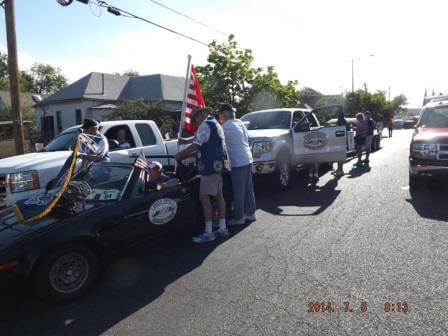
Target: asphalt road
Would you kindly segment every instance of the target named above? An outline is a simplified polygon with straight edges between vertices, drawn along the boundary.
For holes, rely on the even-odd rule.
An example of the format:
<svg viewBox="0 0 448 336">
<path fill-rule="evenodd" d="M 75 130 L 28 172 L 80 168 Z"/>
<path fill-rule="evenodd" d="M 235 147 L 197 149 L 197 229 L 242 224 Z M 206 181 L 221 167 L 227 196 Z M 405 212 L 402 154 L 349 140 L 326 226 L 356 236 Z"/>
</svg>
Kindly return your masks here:
<svg viewBox="0 0 448 336">
<path fill-rule="evenodd" d="M 155 243 L 138 246 L 108 267 L 99 285 L 80 300 L 61 306 L 54 306 L 38 301 L 20 282 L 0 290 L 0 335 L 194 335 L 447 335 L 448 269 L 448 197 L 444 186 L 434 185 L 417 193 L 410 193 L 408 186 L 407 159 L 411 131 L 395 131 L 393 138 L 384 138 L 381 150 L 371 156 L 370 168 L 352 169 L 352 162 L 345 164 L 346 176 L 338 180 L 328 173 L 324 173 L 316 187 L 306 185 L 303 174 L 298 174 L 290 191 L 273 195 L 268 188 L 258 185 L 257 196 L 257 222 L 233 230 L 229 238 L 202 245 L 193 245 L 187 235 L 166 236 Z M 333 312 L 308 312 L 310 302 L 331 302 Z M 394 312 L 384 312 L 385 302 L 395 303 Z M 397 312 L 397 303 L 407 303 L 408 312 Z M 361 302 L 367 303 L 367 311 L 361 313 Z M 349 311 L 345 312 L 345 302 L 350 302 Z"/>
</svg>

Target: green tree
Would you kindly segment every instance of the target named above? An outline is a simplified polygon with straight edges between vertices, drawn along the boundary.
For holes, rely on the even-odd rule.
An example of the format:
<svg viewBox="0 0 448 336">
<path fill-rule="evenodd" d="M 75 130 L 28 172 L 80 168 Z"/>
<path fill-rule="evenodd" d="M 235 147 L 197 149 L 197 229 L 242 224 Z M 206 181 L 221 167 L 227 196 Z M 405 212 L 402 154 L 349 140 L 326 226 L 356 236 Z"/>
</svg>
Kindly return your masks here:
<svg viewBox="0 0 448 336">
<path fill-rule="evenodd" d="M 108 119 L 111 120 L 153 120 L 158 126 L 163 136 L 167 133 L 174 137 L 173 130 L 175 123 L 174 119 L 170 116 L 168 111 L 164 110 L 163 106 L 161 102 L 149 102 L 139 97 L 138 99 L 126 100 L 118 104 L 117 108 L 114 112 Z"/>
<path fill-rule="evenodd" d="M 228 39 L 225 43 L 219 44 L 214 40 L 209 46 L 208 64 L 196 68 L 201 87 L 206 105 L 214 107 L 223 102 L 228 102 L 236 107 L 239 115 L 255 110 L 266 108 L 292 106 L 297 106 L 298 102 L 299 92 L 296 88 L 297 81 L 290 81 L 285 85 L 281 83 L 272 65 L 265 70 L 261 68 L 256 68 L 252 65 L 254 58 L 251 49 L 239 49 L 234 35 L 229 35 Z"/>
<path fill-rule="evenodd" d="M 7 54 L 3 52 L 0 51 L 0 90 L 7 91 L 9 91 L 9 80 L 7 60 Z"/>
<path fill-rule="evenodd" d="M 48 64 L 40 63 L 35 63 L 30 69 L 30 70 L 23 73 L 22 77 L 26 77 L 30 91 L 39 94 L 50 94 L 55 92 L 61 89 L 67 85 L 68 81 L 59 68 L 56 68 Z"/>
<path fill-rule="evenodd" d="M 131 77 L 134 77 L 139 76 L 139 72 L 135 70 L 129 69 L 130 70 L 125 70 L 127 71 L 123 72 L 123 76 L 124 75 Z"/>
</svg>

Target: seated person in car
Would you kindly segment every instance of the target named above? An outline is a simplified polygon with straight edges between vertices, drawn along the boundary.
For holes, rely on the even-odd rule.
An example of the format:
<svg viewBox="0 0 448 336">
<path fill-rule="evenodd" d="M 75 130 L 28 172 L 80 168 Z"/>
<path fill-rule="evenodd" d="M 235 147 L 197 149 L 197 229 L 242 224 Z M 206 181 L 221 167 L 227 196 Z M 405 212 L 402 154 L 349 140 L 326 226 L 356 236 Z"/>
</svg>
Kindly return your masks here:
<svg viewBox="0 0 448 336">
<path fill-rule="evenodd" d="M 168 176 L 163 173 L 162 168 L 163 168 L 161 163 L 157 161 L 152 161 L 148 163 L 147 178 L 145 188 L 147 190 L 156 191 L 160 190 L 165 187 L 171 187 L 176 186 L 179 182 L 178 178 Z"/>
<path fill-rule="evenodd" d="M 119 149 L 130 149 L 131 147 L 131 146 L 126 137 L 126 132 L 124 128 L 120 128 L 117 132 L 117 138 L 119 145 Z"/>
</svg>

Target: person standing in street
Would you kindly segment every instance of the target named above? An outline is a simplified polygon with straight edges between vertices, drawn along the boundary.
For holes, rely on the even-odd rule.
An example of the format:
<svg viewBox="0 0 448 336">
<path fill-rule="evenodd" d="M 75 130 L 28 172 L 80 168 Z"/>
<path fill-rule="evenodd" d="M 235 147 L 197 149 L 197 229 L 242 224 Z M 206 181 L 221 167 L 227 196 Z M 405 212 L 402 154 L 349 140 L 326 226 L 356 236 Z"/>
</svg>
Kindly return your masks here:
<svg viewBox="0 0 448 336">
<path fill-rule="evenodd" d="M 350 130 L 350 127 L 347 122 L 345 118 L 343 109 L 338 109 L 337 115 L 337 119 L 336 126 L 345 126 L 345 130 L 346 132 Z M 333 173 L 336 177 L 340 177 L 344 175 L 343 166 L 344 162 L 337 162 L 337 170 Z M 346 140 L 347 138 L 347 132 L 346 134 Z"/>
<path fill-rule="evenodd" d="M 212 110 L 209 108 L 195 108 L 191 114 L 191 122 L 199 126 L 195 136 L 188 139 L 179 138 L 179 144 L 191 143 L 187 148 L 177 153 L 175 157 L 177 161 L 181 161 L 196 153 L 197 163 L 197 167 L 200 177 L 200 189 L 199 193 L 205 221 L 205 231 L 197 237 L 193 237 L 193 242 L 198 243 L 206 242 L 214 240 L 216 235 L 224 237 L 229 235 L 226 225 L 225 210 L 225 202 L 222 190 L 222 173 L 226 170 L 230 169 L 224 135 L 223 129 L 213 116 L 209 116 Z M 212 207 L 210 197 L 215 197 L 218 206 L 219 218 L 219 229 L 214 233 L 212 226 Z"/>
<path fill-rule="evenodd" d="M 80 171 L 87 172 L 91 166 L 94 162 L 109 161 L 109 146 L 107 138 L 99 132 L 99 124 L 96 120 L 90 119 L 84 119 L 83 123 L 80 129 L 80 132 L 87 135 L 86 142 L 81 141 L 80 152 L 77 157 L 81 159 L 81 166 Z M 86 144 L 89 143 L 90 145 Z"/>
<path fill-rule="evenodd" d="M 388 119 L 387 122 L 387 126 L 389 134 L 389 137 L 392 137 L 393 127 L 393 123 L 392 119 Z"/>
<path fill-rule="evenodd" d="M 365 114 L 365 118 L 367 126 L 366 144 L 365 145 L 366 157 L 364 161 L 365 163 L 369 163 L 369 158 L 371 151 L 372 147 L 373 135 L 375 127 L 375 123 L 371 117 L 371 112 L 366 110 Z"/>
<path fill-rule="evenodd" d="M 235 119 L 236 109 L 230 104 L 221 104 L 217 111 L 219 117 L 219 121 L 224 131 L 225 139 L 231 166 L 232 168 L 230 173 L 233 190 L 234 209 L 233 220 L 229 221 L 228 225 L 236 225 L 245 224 L 245 220 L 256 221 L 255 213 L 256 209 L 254 192 L 253 188 L 252 171 L 252 165 L 253 159 L 250 148 L 247 130 L 245 126 L 239 119 Z"/>
<path fill-rule="evenodd" d="M 358 166 L 362 164 L 362 160 L 361 162 L 363 148 L 366 144 L 367 130 L 367 124 L 365 120 L 364 121 L 364 117 L 363 113 L 357 113 L 356 116 L 357 121 L 356 125 L 356 129 L 355 142 L 357 156 L 358 160 L 356 164 Z"/>
</svg>

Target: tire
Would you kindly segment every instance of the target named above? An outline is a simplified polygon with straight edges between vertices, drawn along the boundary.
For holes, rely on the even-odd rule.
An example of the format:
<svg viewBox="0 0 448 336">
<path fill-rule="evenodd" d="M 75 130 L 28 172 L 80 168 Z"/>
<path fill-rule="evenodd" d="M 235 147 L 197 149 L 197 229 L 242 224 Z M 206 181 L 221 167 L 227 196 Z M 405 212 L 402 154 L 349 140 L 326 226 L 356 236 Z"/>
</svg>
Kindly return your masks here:
<svg viewBox="0 0 448 336">
<path fill-rule="evenodd" d="M 276 168 L 275 172 L 273 174 L 273 178 L 274 186 L 275 190 L 280 191 L 286 190 L 290 187 L 291 183 L 291 167 L 290 160 L 288 156 L 284 155 L 277 159 Z"/>
<path fill-rule="evenodd" d="M 98 256 L 88 247 L 76 244 L 65 246 L 50 254 L 37 266 L 38 268 L 35 273 L 35 286 L 38 296 L 45 300 L 58 301 L 65 301 L 72 300 L 79 297 L 88 291 L 91 286 L 95 283 L 99 275 L 99 268 L 100 264 Z"/>
</svg>

